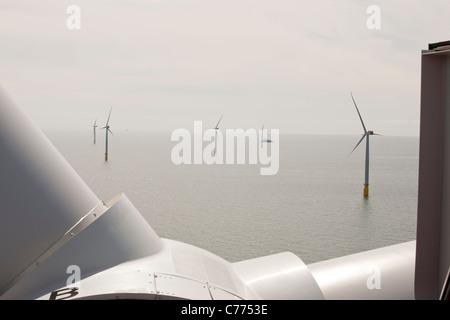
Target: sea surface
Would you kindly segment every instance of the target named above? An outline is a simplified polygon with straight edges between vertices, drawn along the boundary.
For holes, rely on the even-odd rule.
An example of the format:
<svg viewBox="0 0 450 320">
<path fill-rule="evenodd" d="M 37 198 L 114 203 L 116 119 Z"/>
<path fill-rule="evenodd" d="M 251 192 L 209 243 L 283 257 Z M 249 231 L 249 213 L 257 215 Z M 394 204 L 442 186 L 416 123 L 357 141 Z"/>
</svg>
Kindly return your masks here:
<svg viewBox="0 0 450 320">
<path fill-rule="evenodd" d="M 120 131 L 109 137 L 109 162 L 104 161 L 105 142 L 104 131 L 99 131 L 95 145 L 91 133 L 44 132 L 96 195 L 105 202 L 124 192 L 160 237 L 176 240 L 203 248 L 231 262 L 239 261 L 287 251 L 295 253 L 307 264 L 416 239 L 419 138 L 380 136 L 370 137 L 370 194 L 368 198 L 363 197 L 365 146 L 364 142 L 349 156 L 361 136 L 280 135 L 278 140 L 279 154 L 279 169 L 276 175 L 260 175 L 261 164 L 185 164 L 175 165 L 170 157 L 176 142 L 171 141 L 171 134 Z"/>
</svg>

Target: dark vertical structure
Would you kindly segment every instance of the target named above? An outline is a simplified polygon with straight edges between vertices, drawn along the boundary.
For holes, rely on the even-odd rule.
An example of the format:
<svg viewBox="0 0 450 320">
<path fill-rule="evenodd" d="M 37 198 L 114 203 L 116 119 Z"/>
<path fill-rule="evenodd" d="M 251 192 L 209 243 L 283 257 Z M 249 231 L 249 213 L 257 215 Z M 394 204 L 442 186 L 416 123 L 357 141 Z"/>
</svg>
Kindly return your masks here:
<svg viewBox="0 0 450 320">
<path fill-rule="evenodd" d="M 438 299 L 444 287 L 450 263 L 450 42 L 443 42 L 435 44 L 430 44 L 428 50 L 422 51 L 421 102 L 420 144 L 419 177 L 416 257 L 415 281 L 415 299 Z"/>
</svg>

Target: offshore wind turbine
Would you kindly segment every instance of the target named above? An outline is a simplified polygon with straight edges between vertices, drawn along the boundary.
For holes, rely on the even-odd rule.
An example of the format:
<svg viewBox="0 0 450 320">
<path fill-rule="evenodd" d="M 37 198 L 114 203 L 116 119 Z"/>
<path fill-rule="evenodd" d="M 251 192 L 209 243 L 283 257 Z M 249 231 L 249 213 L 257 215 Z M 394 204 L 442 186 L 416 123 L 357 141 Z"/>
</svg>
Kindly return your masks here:
<svg viewBox="0 0 450 320">
<path fill-rule="evenodd" d="M 217 148 L 217 131 L 219 128 L 219 123 L 221 122 L 223 115 L 222 115 L 215 127 L 214 129 L 215 131 L 215 140 L 214 155 L 216 154 Z"/>
<path fill-rule="evenodd" d="M 111 107 L 105 127 L 101 128 L 102 129 L 106 129 L 105 152 L 105 161 L 108 161 L 108 132 L 111 132 L 109 133 L 113 134 L 112 131 L 108 128 L 110 128 L 109 123 L 111 112 L 112 111 L 112 107 Z"/>
<path fill-rule="evenodd" d="M 93 132 L 94 140 L 94 144 L 96 144 L 96 132 L 97 124 L 96 126 L 97 119 L 96 119 L 93 126 Z"/>
<path fill-rule="evenodd" d="M 264 142 L 268 143 L 272 143 L 272 140 L 270 139 L 264 139 L 264 122 L 261 129 L 261 148 Z"/>
<path fill-rule="evenodd" d="M 364 131 L 363 135 L 350 154 L 357 148 L 364 139 L 366 139 L 366 144 L 365 165 L 365 176 L 364 189 L 363 193 L 366 198 L 369 194 L 369 137 L 372 135 L 379 135 L 374 133 L 374 132 L 370 130 L 368 131 L 366 128 L 358 108 L 351 92 L 351 96 L 359 117 Z"/>
<path fill-rule="evenodd" d="M 261 129 L 261 149 L 263 146 L 263 144 L 264 140 L 263 142 L 264 138 L 263 140 L 264 134 L 264 122 Z"/>
</svg>

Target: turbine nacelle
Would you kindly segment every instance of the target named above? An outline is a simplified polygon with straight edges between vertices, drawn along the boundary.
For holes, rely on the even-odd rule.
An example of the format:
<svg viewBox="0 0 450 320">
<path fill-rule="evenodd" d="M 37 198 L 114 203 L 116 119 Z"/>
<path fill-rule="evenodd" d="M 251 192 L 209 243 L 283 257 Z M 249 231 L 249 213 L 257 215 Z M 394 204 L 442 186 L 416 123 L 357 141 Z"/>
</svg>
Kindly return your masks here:
<svg viewBox="0 0 450 320">
<path fill-rule="evenodd" d="M 110 126 L 108 125 L 99 129 L 105 129 L 110 133 L 113 135 L 114 135 L 112 131 L 110 130 Z"/>
</svg>

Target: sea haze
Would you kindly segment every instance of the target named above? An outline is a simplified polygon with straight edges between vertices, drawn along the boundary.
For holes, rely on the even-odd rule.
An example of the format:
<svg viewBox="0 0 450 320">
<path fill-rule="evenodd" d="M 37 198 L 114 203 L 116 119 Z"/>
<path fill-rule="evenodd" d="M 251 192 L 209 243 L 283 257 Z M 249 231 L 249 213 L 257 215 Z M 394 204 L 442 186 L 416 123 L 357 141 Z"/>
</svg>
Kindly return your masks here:
<svg viewBox="0 0 450 320">
<path fill-rule="evenodd" d="M 360 145 L 350 157 L 349 154 L 361 137 L 355 136 L 280 135 L 279 142 L 279 172 L 272 176 L 260 176 L 261 164 L 175 165 L 171 159 L 171 150 L 178 143 L 171 141 L 171 134 L 133 132 L 129 131 L 116 132 L 112 129 L 115 135 L 109 137 L 109 162 L 104 161 L 105 131 L 98 131 L 97 144 L 93 143 L 92 133 L 45 132 L 48 137 L 99 198 L 105 202 L 124 192 L 160 237 L 181 241 L 203 248 L 232 262 L 288 251 L 296 253 L 306 264 L 416 239 L 419 139 L 415 137 L 396 137 L 382 136 L 370 137 L 370 197 L 363 198 L 365 143 Z"/>
</svg>

